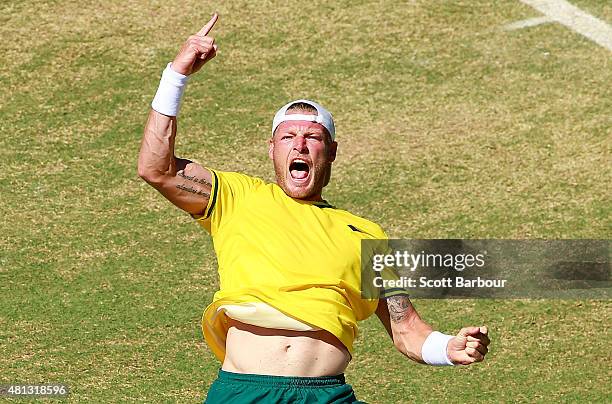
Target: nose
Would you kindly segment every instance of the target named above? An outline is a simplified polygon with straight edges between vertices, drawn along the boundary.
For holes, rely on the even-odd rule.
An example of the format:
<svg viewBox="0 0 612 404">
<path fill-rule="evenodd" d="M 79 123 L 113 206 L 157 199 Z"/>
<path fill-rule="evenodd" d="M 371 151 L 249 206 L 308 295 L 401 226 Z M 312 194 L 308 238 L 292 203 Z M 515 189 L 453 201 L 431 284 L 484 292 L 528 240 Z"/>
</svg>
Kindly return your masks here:
<svg viewBox="0 0 612 404">
<path fill-rule="evenodd" d="M 304 154 L 308 152 L 306 140 L 304 136 L 299 136 L 299 135 L 294 137 L 294 146 L 293 148 L 300 153 Z"/>
</svg>

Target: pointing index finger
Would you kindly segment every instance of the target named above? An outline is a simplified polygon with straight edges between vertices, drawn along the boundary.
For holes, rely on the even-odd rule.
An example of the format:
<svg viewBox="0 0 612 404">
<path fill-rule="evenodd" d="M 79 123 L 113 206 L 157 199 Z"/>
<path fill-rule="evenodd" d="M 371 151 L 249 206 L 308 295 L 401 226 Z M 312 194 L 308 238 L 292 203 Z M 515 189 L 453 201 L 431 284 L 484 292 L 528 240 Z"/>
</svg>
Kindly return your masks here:
<svg viewBox="0 0 612 404">
<path fill-rule="evenodd" d="M 206 36 L 211 30 L 214 26 L 218 18 L 218 14 L 215 12 L 209 21 L 197 34 L 199 36 Z"/>
</svg>

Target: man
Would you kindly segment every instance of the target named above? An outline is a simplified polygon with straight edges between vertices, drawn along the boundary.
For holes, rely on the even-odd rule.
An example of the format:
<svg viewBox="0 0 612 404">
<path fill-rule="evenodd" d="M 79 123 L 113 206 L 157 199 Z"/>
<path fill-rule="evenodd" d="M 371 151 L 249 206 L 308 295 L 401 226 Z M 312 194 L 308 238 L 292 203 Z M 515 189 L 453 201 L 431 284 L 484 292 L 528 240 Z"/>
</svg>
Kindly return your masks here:
<svg viewBox="0 0 612 404">
<path fill-rule="evenodd" d="M 331 206 L 322 197 L 322 191 L 329 181 L 336 154 L 335 128 L 331 114 L 319 104 L 306 100 L 297 100 L 282 107 L 274 118 L 269 150 L 276 174 L 276 185 L 242 174 L 216 171 L 173 155 L 178 112 L 186 80 L 216 55 L 217 46 L 209 33 L 219 17 L 215 14 L 197 34 L 189 37 L 174 60 L 165 70 L 146 125 L 138 162 L 139 175 L 175 205 L 189 213 L 212 235 L 219 266 L 220 288 L 204 315 L 202 325 L 207 344 L 222 362 L 222 367 L 208 394 L 207 402 L 352 402 L 356 400 L 351 387 L 344 382 L 343 373 L 351 358 L 358 322 L 375 312 L 384 325 L 398 350 L 414 361 L 436 365 L 469 364 L 483 360 L 489 343 L 486 327 L 466 327 L 454 337 L 435 332 L 419 316 L 405 295 L 380 300 L 362 299 L 360 287 L 360 248 L 362 239 L 385 239 L 386 235 L 378 225 Z"/>
</svg>

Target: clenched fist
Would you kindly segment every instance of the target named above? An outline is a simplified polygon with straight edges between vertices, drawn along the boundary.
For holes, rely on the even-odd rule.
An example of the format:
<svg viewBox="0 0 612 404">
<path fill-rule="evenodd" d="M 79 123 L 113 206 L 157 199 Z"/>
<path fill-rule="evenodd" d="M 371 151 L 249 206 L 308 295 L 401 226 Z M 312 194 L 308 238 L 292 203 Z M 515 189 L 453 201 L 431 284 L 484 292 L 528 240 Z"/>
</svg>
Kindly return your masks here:
<svg viewBox="0 0 612 404">
<path fill-rule="evenodd" d="M 488 346 L 490 342 L 488 335 L 488 331 L 485 325 L 480 327 L 470 327 L 462 328 L 456 336 L 448 342 L 447 349 L 447 356 L 453 363 L 458 364 L 467 365 L 475 362 L 479 362 L 483 360 L 488 351 Z"/>
<path fill-rule="evenodd" d="M 214 38 L 208 35 L 214 26 L 218 18 L 218 14 L 216 12 L 207 24 L 197 33 L 189 37 L 182 47 L 172 63 L 172 70 L 184 75 L 190 75 L 197 72 L 202 66 L 216 56 L 217 46 L 214 42 Z"/>
</svg>

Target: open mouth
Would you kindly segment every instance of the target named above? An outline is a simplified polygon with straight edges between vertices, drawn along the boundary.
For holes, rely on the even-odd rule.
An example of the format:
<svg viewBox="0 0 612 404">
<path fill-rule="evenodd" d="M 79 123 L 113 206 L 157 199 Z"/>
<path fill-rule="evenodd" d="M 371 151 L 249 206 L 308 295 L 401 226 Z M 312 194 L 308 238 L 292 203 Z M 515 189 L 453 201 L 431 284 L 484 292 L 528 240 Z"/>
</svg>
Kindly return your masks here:
<svg viewBox="0 0 612 404">
<path fill-rule="evenodd" d="M 308 163 L 301 159 L 294 159 L 290 164 L 289 169 L 292 179 L 299 181 L 303 181 L 307 179 L 310 171 L 310 167 Z"/>
</svg>

